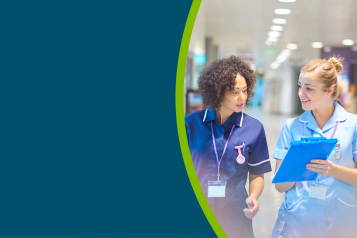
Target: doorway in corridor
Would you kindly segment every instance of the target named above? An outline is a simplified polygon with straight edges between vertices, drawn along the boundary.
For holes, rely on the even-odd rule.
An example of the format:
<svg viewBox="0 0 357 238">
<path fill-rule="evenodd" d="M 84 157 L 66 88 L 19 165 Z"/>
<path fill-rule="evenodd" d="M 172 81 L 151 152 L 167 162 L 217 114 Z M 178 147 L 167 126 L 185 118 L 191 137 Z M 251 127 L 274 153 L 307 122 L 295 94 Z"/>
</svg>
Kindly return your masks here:
<svg viewBox="0 0 357 238">
<path fill-rule="evenodd" d="M 298 85 L 298 81 L 300 73 L 301 68 L 299 67 L 294 67 L 293 70 L 292 74 L 293 80 L 293 84 L 292 91 L 294 102 L 295 100 L 293 112 L 297 115 L 300 115 L 305 112 L 304 111 L 302 108 L 301 102 L 299 97 L 298 94 L 299 89 Z"/>
</svg>

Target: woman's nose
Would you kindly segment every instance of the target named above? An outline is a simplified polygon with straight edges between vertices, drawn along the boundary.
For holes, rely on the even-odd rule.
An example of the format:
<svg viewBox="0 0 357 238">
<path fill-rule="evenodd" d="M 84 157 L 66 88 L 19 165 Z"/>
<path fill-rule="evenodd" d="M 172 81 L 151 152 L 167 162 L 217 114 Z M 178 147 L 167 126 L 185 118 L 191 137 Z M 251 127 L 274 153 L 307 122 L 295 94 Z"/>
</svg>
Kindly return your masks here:
<svg viewBox="0 0 357 238">
<path fill-rule="evenodd" d="M 302 88 L 299 88 L 298 92 L 298 96 L 301 97 L 304 95 Z"/>
<path fill-rule="evenodd" d="M 244 93 L 243 92 L 242 90 L 239 95 L 239 99 L 245 100 L 246 98 Z"/>
</svg>

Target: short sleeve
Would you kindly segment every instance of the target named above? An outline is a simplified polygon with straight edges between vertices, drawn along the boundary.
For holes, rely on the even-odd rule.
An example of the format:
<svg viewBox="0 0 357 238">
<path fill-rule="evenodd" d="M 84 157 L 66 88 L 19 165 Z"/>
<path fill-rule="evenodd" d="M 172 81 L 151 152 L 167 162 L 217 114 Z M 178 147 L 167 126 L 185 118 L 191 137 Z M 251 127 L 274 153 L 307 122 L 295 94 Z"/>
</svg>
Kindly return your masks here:
<svg viewBox="0 0 357 238">
<path fill-rule="evenodd" d="M 271 171 L 271 166 L 270 162 L 268 148 L 265 133 L 263 126 L 261 126 L 259 134 L 257 139 L 253 147 L 253 149 L 249 157 L 248 165 L 249 171 L 249 173 L 257 175 L 269 172 Z"/>
<path fill-rule="evenodd" d="M 353 148 L 353 159 L 356 163 L 357 159 L 357 140 L 356 142 L 357 138 L 357 131 L 355 127 L 355 130 L 352 144 Z"/>
<path fill-rule="evenodd" d="M 287 122 L 286 121 L 282 129 L 273 155 L 273 158 L 283 160 L 285 157 L 290 146 L 291 139 L 291 135 L 290 130 L 287 124 Z"/>
</svg>

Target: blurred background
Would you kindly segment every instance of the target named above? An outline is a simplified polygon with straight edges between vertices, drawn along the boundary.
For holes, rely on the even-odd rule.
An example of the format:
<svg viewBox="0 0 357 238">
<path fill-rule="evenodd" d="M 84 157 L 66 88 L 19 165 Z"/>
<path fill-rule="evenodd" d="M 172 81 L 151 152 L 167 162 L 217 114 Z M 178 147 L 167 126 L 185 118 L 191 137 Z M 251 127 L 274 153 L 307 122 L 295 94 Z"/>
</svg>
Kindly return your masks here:
<svg viewBox="0 0 357 238">
<path fill-rule="evenodd" d="M 197 81 L 200 71 L 208 64 L 214 60 L 235 55 L 250 63 L 251 67 L 256 73 L 258 81 L 255 95 L 250 104 L 243 109 L 245 113 L 263 122 L 267 137 L 270 155 L 272 156 L 281 129 L 286 119 L 298 116 L 303 113 L 298 95 L 298 89 L 297 82 L 301 68 L 310 61 L 316 58 L 323 58 L 327 59 L 333 56 L 343 57 L 343 70 L 339 76 L 339 82 L 341 93 L 340 98 L 349 112 L 356 113 L 357 55 L 357 1 L 351 0 L 203 0 L 199 9 L 191 37 L 187 59 L 185 77 L 185 111 L 186 115 L 194 111 L 203 109 L 201 98 L 197 90 Z M 265 238 L 270 237 L 280 206 L 284 199 L 284 195 L 277 192 L 271 182 L 272 173 L 265 175 L 266 183 L 265 188 L 259 200 L 260 204 L 260 211 L 253 220 L 254 233 L 256 238 Z M 275 171 L 275 160 L 271 159 L 272 167 Z"/>
</svg>

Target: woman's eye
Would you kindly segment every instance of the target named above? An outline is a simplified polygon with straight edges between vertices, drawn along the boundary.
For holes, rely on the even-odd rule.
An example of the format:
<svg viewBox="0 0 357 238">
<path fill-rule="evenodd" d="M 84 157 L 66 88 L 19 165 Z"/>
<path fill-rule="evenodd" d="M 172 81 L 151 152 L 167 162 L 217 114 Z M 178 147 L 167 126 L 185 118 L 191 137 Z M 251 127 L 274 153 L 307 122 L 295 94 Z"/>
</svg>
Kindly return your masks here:
<svg viewBox="0 0 357 238">
<path fill-rule="evenodd" d="M 301 89 L 301 85 L 298 85 L 298 88 Z"/>
<path fill-rule="evenodd" d="M 307 91 L 311 91 L 312 89 L 308 87 L 307 86 Z"/>
<path fill-rule="evenodd" d="M 232 94 L 236 95 L 240 94 L 240 91 L 234 91 L 233 90 Z M 242 90 L 244 91 L 241 91 L 243 93 L 247 93 L 247 90 Z"/>
</svg>

